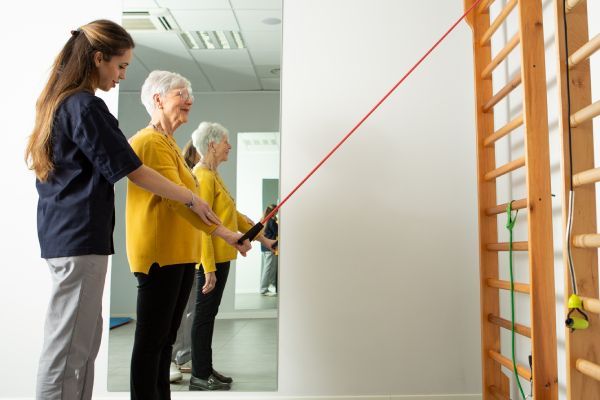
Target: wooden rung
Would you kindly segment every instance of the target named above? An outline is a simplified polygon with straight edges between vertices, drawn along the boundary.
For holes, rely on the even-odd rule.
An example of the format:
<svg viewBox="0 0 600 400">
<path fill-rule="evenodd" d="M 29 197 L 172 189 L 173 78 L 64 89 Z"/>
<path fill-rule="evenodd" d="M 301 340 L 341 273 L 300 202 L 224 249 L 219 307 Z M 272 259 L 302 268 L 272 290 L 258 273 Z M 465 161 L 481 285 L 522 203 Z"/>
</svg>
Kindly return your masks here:
<svg viewBox="0 0 600 400">
<path fill-rule="evenodd" d="M 503 127 L 489 136 L 484 140 L 484 146 L 489 146 L 493 144 L 498 140 L 505 136 L 523 124 L 523 114 L 522 113 Z"/>
<path fill-rule="evenodd" d="M 580 235 L 575 235 L 573 239 L 573 246 L 580 248 L 600 248 L 600 234 L 582 234 Z"/>
<path fill-rule="evenodd" d="M 571 12 L 581 1 L 582 0 L 567 0 L 565 9 L 567 13 Z"/>
<path fill-rule="evenodd" d="M 492 36 L 502 24 L 506 19 L 510 13 L 515 7 L 517 4 L 517 0 L 509 0 L 508 2 L 494 21 L 483 35 L 480 42 L 480 46 L 486 46 L 489 42 Z"/>
<path fill-rule="evenodd" d="M 504 203 L 493 207 L 487 208 L 485 211 L 486 215 L 489 216 L 497 215 L 506 212 L 506 209 L 508 204 Z M 527 199 L 521 199 L 519 200 L 513 201 L 512 205 L 512 209 L 514 210 L 527 208 Z"/>
<path fill-rule="evenodd" d="M 489 357 L 500 364 L 509 369 L 513 372 L 513 364 L 511 360 L 507 358 L 495 351 L 489 349 L 488 353 Z M 527 380 L 531 380 L 531 373 L 528 369 L 521 365 L 517 364 L 517 371 L 518 375 Z"/>
<path fill-rule="evenodd" d="M 595 298 L 581 297 L 581 298 L 583 302 L 583 306 L 585 311 L 592 312 L 598 314 L 600 314 L 600 299 Z"/>
<path fill-rule="evenodd" d="M 572 54 L 569 58 L 569 67 L 573 67 L 590 57 L 593 54 L 600 49 L 600 33 L 593 38 L 585 44 Z"/>
<path fill-rule="evenodd" d="M 489 100 L 482 108 L 483 112 L 487 112 L 499 102 L 504 98 L 513 90 L 521 84 L 522 80 L 520 71 L 519 73 Z"/>
<path fill-rule="evenodd" d="M 579 187 L 588 184 L 598 182 L 600 181 L 600 168 L 595 168 L 589 170 L 583 171 L 574 175 L 573 176 L 573 183 L 574 187 Z"/>
<path fill-rule="evenodd" d="M 576 362 L 576 369 L 581 373 L 598 381 L 600 381 L 600 365 L 591 362 L 583 359 L 578 359 Z"/>
<path fill-rule="evenodd" d="M 600 114 L 600 101 L 596 101 L 596 102 L 589 105 L 580 110 L 572 115 L 570 119 L 571 127 L 576 128 L 583 123 L 592 119 Z"/>
<path fill-rule="evenodd" d="M 495 0 L 483 0 L 479 6 L 478 7 L 477 11 L 480 13 L 488 12 L 491 5 Z"/>
<path fill-rule="evenodd" d="M 502 318 L 488 313 L 488 321 L 491 323 L 501 327 L 510 331 L 512 330 L 512 326 L 511 321 Z M 515 332 L 523 336 L 531 338 L 531 328 L 525 326 L 520 324 L 515 324 Z"/>
<path fill-rule="evenodd" d="M 510 400 L 510 399 L 509 395 L 501 391 L 500 389 L 493 385 L 491 385 L 488 389 L 489 389 L 489 391 L 496 399 L 501 400 Z"/>
<path fill-rule="evenodd" d="M 484 177 L 485 180 L 489 181 L 513 171 L 524 166 L 525 166 L 525 156 L 520 158 L 512 161 L 500 167 L 485 174 Z"/>
<path fill-rule="evenodd" d="M 509 251 L 509 243 L 490 243 L 486 245 L 486 249 L 489 251 Z M 528 249 L 528 242 L 524 241 L 519 241 L 521 242 L 513 242 L 513 251 L 527 251 Z"/>
<path fill-rule="evenodd" d="M 500 280 L 492 278 L 488 278 L 486 281 L 488 287 L 506 290 L 510 290 L 510 282 L 508 281 Z M 523 293 L 528 294 L 530 293 L 530 287 L 528 284 L 520 283 L 514 283 L 514 288 L 515 292 Z"/>
<path fill-rule="evenodd" d="M 517 45 L 520 41 L 519 32 L 513 36 L 513 37 L 484 70 L 481 75 L 482 79 L 486 79 L 490 78 L 493 71 L 510 53 Z"/>
<path fill-rule="evenodd" d="M 500 90 L 496 94 L 490 98 L 482 108 L 482 112 L 487 112 L 517 87 L 521 84 L 522 80 L 521 73 L 519 72 Z"/>
</svg>

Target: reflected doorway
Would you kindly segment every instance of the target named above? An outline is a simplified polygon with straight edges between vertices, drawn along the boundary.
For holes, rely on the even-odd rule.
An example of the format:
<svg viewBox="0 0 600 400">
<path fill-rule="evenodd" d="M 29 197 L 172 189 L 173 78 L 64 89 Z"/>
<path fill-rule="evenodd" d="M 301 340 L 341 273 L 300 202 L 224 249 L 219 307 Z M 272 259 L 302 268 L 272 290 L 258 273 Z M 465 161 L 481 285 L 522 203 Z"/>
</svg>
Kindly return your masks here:
<svg viewBox="0 0 600 400">
<path fill-rule="evenodd" d="M 238 134 L 237 173 L 237 204 L 239 209 L 247 211 L 249 216 L 256 221 L 264 216 L 265 209 L 271 204 L 277 204 L 279 197 L 279 132 L 246 132 Z M 278 303 L 276 280 L 270 285 L 266 294 L 261 294 L 261 280 L 264 270 L 264 253 L 256 251 L 249 254 L 244 258 L 239 258 L 236 262 L 235 310 L 255 310 L 262 313 L 277 315 Z"/>
</svg>

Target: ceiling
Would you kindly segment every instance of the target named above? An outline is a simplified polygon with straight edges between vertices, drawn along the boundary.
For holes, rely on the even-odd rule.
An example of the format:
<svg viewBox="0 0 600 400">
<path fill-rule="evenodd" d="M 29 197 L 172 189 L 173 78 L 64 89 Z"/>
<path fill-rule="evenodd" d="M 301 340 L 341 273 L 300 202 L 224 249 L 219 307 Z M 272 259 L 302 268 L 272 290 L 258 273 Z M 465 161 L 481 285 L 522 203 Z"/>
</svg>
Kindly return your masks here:
<svg viewBox="0 0 600 400">
<path fill-rule="evenodd" d="M 169 23 L 174 29 L 166 32 L 153 18 L 158 29 L 129 29 L 136 43 L 133 59 L 127 73 L 127 79 L 121 83 L 121 91 L 139 91 L 149 72 L 156 69 L 168 70 L 180 73 L 191 81 L 194 92 L 271 91 L 278 91 L 280 87 L 279 71 L 281 56 L 281 23 L 276 23 L 282 19 L 282 0 L 124 0 L 124 26 L 128 27 L 127 16 L 131 17 L 133 12 L 167 15 Z M 181 37 L 182 32 L 190 32 L 194 34 L 201 31 L 228 31 L 239 32 L 246 48 L 222 49 L 191 49 Z"/>
</svg>

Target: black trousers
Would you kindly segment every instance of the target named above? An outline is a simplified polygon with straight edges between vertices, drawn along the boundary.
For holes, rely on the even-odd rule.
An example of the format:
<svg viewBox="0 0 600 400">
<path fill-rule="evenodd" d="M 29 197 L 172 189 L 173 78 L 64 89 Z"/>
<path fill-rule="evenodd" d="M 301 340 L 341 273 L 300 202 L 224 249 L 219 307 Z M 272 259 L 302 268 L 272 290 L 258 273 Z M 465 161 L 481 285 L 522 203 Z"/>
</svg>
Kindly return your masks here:
<svg viewBox="0 0 600 400">
<path fill-rule="evenodd" d="M 171 399 L 170 392 L 169 371 L 172 349 L 193 282 L 195 270 L 195 263 L 164 266 L 153 264 L 148 274 L 139 273 L 135 274 L 138 281 L 137 306 L 137 319 L 131 363 L 131 400 L 166 400 Z"/>
<path fill-rule="evenodd" d="M 205 277 L 203 271 L 199 270 L 196 275 L 197 283 L 196 288 L 197 294 L 195 310 L 195 314 L 192 326 L 192 375 L 198 378 L 207 379 L 212 372 L 213 367 L 212 360 L 212 342 L 215 320 L 226 284 L 230 267 L 230 262 L 216 263 L 216 284 L 214 289 L 210 292 L 206 294 L 202 294 L 202 288 L 205 283 Z"/>
</svg>

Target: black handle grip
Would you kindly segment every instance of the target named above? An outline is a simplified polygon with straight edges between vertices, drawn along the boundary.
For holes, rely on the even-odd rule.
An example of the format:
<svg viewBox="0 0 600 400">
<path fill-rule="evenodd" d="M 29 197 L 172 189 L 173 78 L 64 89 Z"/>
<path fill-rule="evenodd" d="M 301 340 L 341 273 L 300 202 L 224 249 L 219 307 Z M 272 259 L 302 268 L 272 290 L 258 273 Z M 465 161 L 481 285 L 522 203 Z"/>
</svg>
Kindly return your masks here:
<svg viewBox="0 0 600 400">
<path fill-rule="evenodd" d="M 265 226 L 260 222 L 258 222 L 237 241 L 237 243 L 241 245 L 247 238 L 249 241 L 253 241 L 263 228 Z"/>
</svg>

